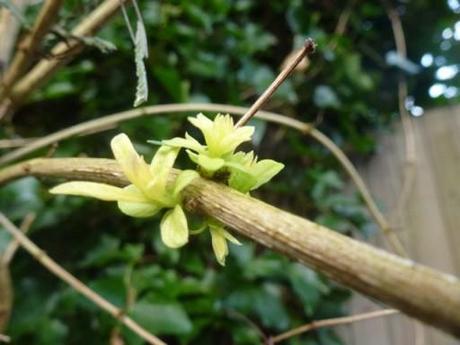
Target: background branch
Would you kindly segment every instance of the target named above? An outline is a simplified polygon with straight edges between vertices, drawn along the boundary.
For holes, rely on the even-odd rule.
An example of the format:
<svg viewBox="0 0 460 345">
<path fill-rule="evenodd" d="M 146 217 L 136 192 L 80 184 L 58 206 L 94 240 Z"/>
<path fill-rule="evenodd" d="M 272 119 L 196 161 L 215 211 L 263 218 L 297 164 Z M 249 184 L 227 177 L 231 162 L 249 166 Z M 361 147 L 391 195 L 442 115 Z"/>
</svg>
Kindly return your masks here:
<svg viewBox="0 0 460 345">
<path fill-rule="evenodd" d="M 406 314 L 460 337 L 460 281 L 454 276 L 442 273 L 388 253 L 347 237 L 308 220 L 296 216 L 233 190 L 223 185 L 202 179 L 196 179 L 183 191 L 184 205 L 189 211 L 206 214 L 236 230 L 242 235 L 311 267 L 337 282 L 398 309 Z M 0 184 L 23 176 L 58 177 L 67 179 L 97 181 L 121 186 L 129 184 L 115 160 L 103 159 L 78 158 L 59 158 L 54 159 L 37 159 L 17 164 L 0 171 Z"/>
<path fill-rule="evenodd" d="M 399 311 L 392 309 L 384 309 L 371 312 L 358 314 L 344 317 L 334 318 L 316 321 L 311 322 L 278 335 L 270 338 L 268 342 L 269 345 L 275 344 L 283 341 L 290 338 L 312 330 L 325 327 L 329 327 L 346 324 L 353 323 L 359 321 L 367 320 L 380 317 L 397 314 Z"/>
<path fill-rule="evenodd" d="M 84 45 L 82 41 L 74 39 L 67 42 L 61 42 L 54 47 L 51 52 L 51 56 L 58 56 L 61 58 L 47 59 L 42 59 L 22 78 L 12 88 L 8 98 L 4 100 L 4 104 L 0 108 L 3 112 L 0 117 L 8 115 L 21 103 L 25 101 L 29 94 L 51 78 L 58 69 L 68 63 L 78 53 L 83 49 Z M 126 0 L 106 0 L 101 4 L 81 21 L 72 31 L 72 35 L 77 36 L 88 36 L 92 35 L 97 31 L 115 14 L 118 9 Z"/>
<path fill-rule="evenodd" d="M 135 333 L 152 345 L 166 345 L 165 343 L 147 331 L 130 318 L 124 315 L 122 317 L 122 311 L 101 296 L 96 293 L 83 283 L 68 272 L 56 262 L 52 259 L 42 250 L 23 234 L 4 214 L 0 212 L 0 223 L 11 236 L 42 265 L 59 278 L 68 284 L 74 289 L 83 295 L 99 307 L 111 315 L 116 318 Z"/>
<path fill-rule="evenodd" d="M 23 75 L 27 68 L 33 54 L 36 52 L 37 48 L 53 23 L 56 20 L 58 12 L 63 2 L 62 0 L 46 0 L 43 4 L 32 28 L 25 36 L 19 44 L 15 55 L 9 67 L 4 74 L 0 91 L 0 99 L 4 94 L 8 94 L 9 90 L 16 80 Z"/>
</svg>

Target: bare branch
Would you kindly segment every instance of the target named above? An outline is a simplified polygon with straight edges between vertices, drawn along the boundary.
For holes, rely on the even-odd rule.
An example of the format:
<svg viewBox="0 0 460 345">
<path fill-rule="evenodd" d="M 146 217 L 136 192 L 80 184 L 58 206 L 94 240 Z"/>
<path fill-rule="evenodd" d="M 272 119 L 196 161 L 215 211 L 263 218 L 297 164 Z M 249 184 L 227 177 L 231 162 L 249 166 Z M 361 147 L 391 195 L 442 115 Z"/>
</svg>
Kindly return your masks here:
<svg viewBox="0 0 460 345">
<path fill-rule="evenodd" d="M 314 41 L 309 37 L 305 42 L 304 46 L 298 53 L 280 73 L 275 79 L 263 93 L 251 106 L 248 110 L 236 124 L 236 128 L 237 127 L 245 125 L 264 104 L 291 73 L 299 63 L 303 60 L 305 56 L 312 54 L 316 50 L 316 45 Z"/>
<path fill-rule="evenodd" d="M 460 281 L 454 276 L 437 271 L 362 243 L 308 220 L 304 219 L 242 194 L 223 185 L 197 178 L 183 192 L 184 206 L 191 212 L 196 212 L 211 216 L 243 235 L 267 247 L 309 266 L 335 281 L 395 308 L 406 314 L 454 335 L 460 338 Z M 127 180 L 116 161 L 107 159 L 75 158 L 56 158 L 54 159 L 36 159 L 17 164 L 0 171 L 0 184 L 23 176 L 54 177 L 76 180 L 98 181 L 120 186 L 127 185 Z M 177 170 L 170 178 L 177 176 Z"/>
<path fill-rule="evenodd" d="M 4 214 L 0 212 L 0 224 L 4 227 L 7 232 L 11 234 L 16 241 L 40 263 L 51 272 L 59 278 L 64 281 L 99 307 L 114 317 L 120 320 L 123 324 L 150 344 L 157 345 L 166 345 L 166 344 L 143 328 L 130 318 L 126 316 L 119 317 L 121 310 L 99 295 L 92 290 L 86 285 L 68 272 L 52 259 L 48 255 L 21 232 Z"/>
<path fill-rule="evenodd" d="M 19 242 L 13 238 L 8 245 L 5 250 L 2 256 L 1 260 L 2 260 L 4 265 L 8 266 L 13 258 L 19 246 Z M 23 220 L 19 227 L 22 233 L 27 234 L 36 218 L 36 213 L 32 212 L 26 215 Z"/>
<path fill-rule="evenodd" d="M 0 149 L 7 149 L 11 148 L 22 147 L 36 140 L 38 138 L 15 138 L 11 139 L 0 139 Z"/>
<path fill-rule="evenodd" d="M 401 73 L 399 77 L 398 86 L 398 107 L 401 119 L 404 134 L 405 156 L 405 162 L 402 185 L 400 194 L 393 212 L 396 216 L 397 223 L 402 223 L 402 213 L 410 196 L 415 180 L 415 172 L 417 157 L 417 153 L 413 121 L 406 108 L 405 103 L 408 95 L 407 82 L 405 76 Z M 395 9 L 388 0 L 381 0 L 383 4 L 391 24 L 392 29 L 397 52 L 403 58 L 407 58 L 407 49 L 404 31 L 399 15 Z"/>
<path fill-rule="evenodd" d="M 0 99 L 4 94 L 8 94 L 9 90 L 16 80 L 23 75 L 27 68 L 32 56 L 36 51 L 43 38 L 57 17 L 58 12 L 64 0 L 46 0 L 42 6 L 40 11 L 31 30 L 28 32 L 20 43 L 16 53 L 9 67 L 3 76 L 2 83 L 0 90 Z"/>
<path fill-rule="evenodd" d="M 359 321 L 367 320 L 380 317 L 397 314 L 399 311 L 392 309 L 384 309 L 350 316 L 328 319 L 316 321 L 309 323 L 273 337 L 269 338 L 268 344 L 272 345 L 283 341 L 287 339 L 318 328 L 329 327 L 346 324 L 353 323 Z"/>
</svg>

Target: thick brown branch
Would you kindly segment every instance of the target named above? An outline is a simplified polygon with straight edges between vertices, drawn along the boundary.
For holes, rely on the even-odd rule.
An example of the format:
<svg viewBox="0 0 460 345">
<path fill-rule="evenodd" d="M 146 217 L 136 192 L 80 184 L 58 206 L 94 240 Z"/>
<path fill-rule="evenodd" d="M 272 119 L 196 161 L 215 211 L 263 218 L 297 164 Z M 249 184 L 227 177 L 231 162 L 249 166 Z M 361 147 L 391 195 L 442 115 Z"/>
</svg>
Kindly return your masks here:
<svg viewBox="0 0 460 345">
<path fill-rule="evenodd" d="M 189 211 L 210 215 L 247 237 L 263 245 L 286 255 L 307 265 L 340 283 L 395 308 L 406 314 L 460 337 L 460 282 L 456 277 L 439 272 L 349 238 L 310 221 L 291 214 L 218 184 L 202 179 L 197 179 L 183 191 L 184 203 Z M 76 158 L 37 159 L 18 164 L 0 171 L 0 184 L 22 176 L 56 177 L 96 181 L 125 186 L 128 182 L 115 161 L 106 159 Z"/>
</svg>

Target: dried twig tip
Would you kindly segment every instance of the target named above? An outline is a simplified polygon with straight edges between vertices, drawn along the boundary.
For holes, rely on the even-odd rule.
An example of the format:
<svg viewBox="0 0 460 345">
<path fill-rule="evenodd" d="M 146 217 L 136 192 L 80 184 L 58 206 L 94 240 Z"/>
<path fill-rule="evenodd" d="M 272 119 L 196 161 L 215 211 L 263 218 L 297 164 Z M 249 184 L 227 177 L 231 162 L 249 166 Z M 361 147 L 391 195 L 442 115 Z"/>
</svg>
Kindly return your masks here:
<svg viewBox="0 0 460 345">
<path fill-rule="evenodd" d="M 309 55 L 315 53 L 317 46 L 316 42 L 311 38 L 309 37 L 305 40 L 305 44 L 304 42 L 306 53 Z"/>
</svg>

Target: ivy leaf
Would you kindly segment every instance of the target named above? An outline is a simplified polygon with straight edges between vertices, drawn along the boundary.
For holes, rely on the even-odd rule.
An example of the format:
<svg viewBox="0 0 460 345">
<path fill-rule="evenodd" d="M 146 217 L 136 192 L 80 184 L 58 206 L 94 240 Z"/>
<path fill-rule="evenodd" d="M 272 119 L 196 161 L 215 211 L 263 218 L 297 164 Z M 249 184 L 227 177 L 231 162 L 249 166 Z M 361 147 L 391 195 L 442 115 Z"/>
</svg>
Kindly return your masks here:
<svg viewBox="0 0 460 345">
<path fill-rule="evenodd" d="M 148 52 L 147 39 L 145 29 L 141 21 L 138 19 L 135 40 L 135 59 L 137 82 L 136 91 L 136 95 L 134 103 L 134 107 L 136 107 L 147 101 L 148 97 L 148 86 L 145 66 L 144 61 L 148 56 Z"/>
<path fill-rule="evenodd" d="M 192 330 L 192 324 L 188 316 L 182 307 L 178 304 L 164 303 L 150 303 L 146 301 L 140 301 L 134 305 L 130 313 L 130 315 L 149 331 L 158 334 L 173 334 L 177 335 L 190 333 Z"/>
</svg>

